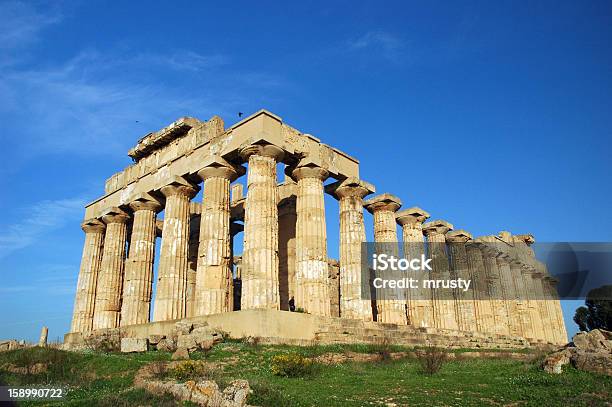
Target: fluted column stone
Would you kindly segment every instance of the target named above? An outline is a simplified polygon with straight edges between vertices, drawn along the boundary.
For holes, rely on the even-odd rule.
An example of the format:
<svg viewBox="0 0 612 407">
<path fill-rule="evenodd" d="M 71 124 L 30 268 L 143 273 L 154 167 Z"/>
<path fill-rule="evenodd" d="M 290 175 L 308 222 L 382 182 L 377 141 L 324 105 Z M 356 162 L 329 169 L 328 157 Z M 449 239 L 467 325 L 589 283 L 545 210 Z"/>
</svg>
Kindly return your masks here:
<svg viewBox="0 0 612 407">
<path fill-rule="evenodd" d="M 380 254 L 384 253 L 399 258 L 399 250 L 397 234 L 397 227 L 395 219 L 395 214 L 402 204 L 400 199 L 393 195 L 386 193 L 370 198 L 364 202 L 364 208 L 373 214 L 374 222 L 374 234 L 376 245 L 380 248 L 375 251 Z M 391 323 L 403 325 L 408 325 L 408 320 L 405 289 L 399 288 L 394 289 L 388 288 L 378 289 L 376 299 L 378 314 L 377 321 L 385 323 Z"/>
<path fill-rule="evenodd" d="M 289 310 L 289 301 L 296 296 L 296 226 L 297 222 L 296 201 L 296 196 L 292 195 L 280 200 L 278 205 L 279 215 L 279 249 L 278 253 L 279 259 L 279 286 L 280 304 L 281 310 Z"/>
<path fill-rule="evenodd" d="M 362 280 L 362 246 L 366 241 L 366 237 L 363 213 L 363 198 L 375 191 L 374 186 L 355 177 L 333 183 L 326 187 L 328 192 L 338 199 L 340 224 L 339 230 L 340 278 L 340 317 L 345 318 L 373 321 L 371 301 L 363 299 L 362 292 L 362 287 L 366 286 L 369 291 L 369 283 Z"/>
<path fill-rule="evenodd" d="M 500 281 L 506 302 L 510 334 L 516 336 L 524 336 L 522 312 L 521 310 L 522 306 L 520 303 L 518 293 L 515 286 L 510 264 L 511 258 L 508 254 L 499 250 L 499 243 L 494 244 L 497 248 L 497 265 L 500 275 Z"/>
<path fill-rule="evenodd" d="M 158 275 L 154 311 L 154 321 L 164 321 L 184 318 L 187 314 L 187 299 L 189 232 L 190 216 L 190 200 L 198 193 L 198 188 L 192 185 L 180 177 L 176 177 L 172 182 L 161 188 L 161 192 L 166 198 L 166 202 L 158 271 Z"/>
<path fill-rule="evenodd" d="M 423 231 L 427 238 L 428 257 L 432 259 L 432 271 L 431 275 L 433 280 L 450 280 L 449 261 L 446 246 L 446 233 L 454 228 L 451 224 L 441 220 L 429 221 L 423 225 Z M 432 294 L 434 309 L 434 321 L 436 328 L 458 330 L 458 325 L 455 313 L 454 299 L 450 290 L 442 288 L 443 289 L 432 289 Z"/>
<path fill-rule="evenodd" d="M 104 213 L 102 219 L 106 225 L 106 232 L 104 240 L 104 248 L 97 285 L 93 325 L 93 329 L 117 328 L 120 324 L 122 287 L 125 263 L 128 214 L 119 208 L 111 208 Z"/>
<path fill-rule="evenodd" d="M 461 279 L 471 282 L 469 291 L 464 292 L 462 288 L 458 288 L 454 290 L 454 301 L 456 318 L 459 330 L 470 332 L 477 331 L 476 312 L 474 298 L 474 281 L 469 269 L 466 243 L 472 239 L 472 235 L 462 230 L 453 230 L 446 233 L 446 238 L 449 255 L 451 275 L 452 279 Z"/>
<path fill-rule="evenodd" d="M 296 209 L 297 213 L 296 234 L 295 276 L 296 290 L 296 307 L 303 308 L 305 312 L 317 315 L 330 316 L 330 299 L 328 283 L 328 270 L 326 226 L 323 182 L 328 176 L 328 171 L 316 165 L 297 167 L 291 174 L 297 183 L 297 192 Z"/>
<path fill-rule="evenodd" d="M 230 215 L 230 185 L 235 179 L 244 174 L 244 168 L 231 165 L 221 157 L 212 157 L 198 173 L 204 184 L 202 208 L 201 214 L 197 271 L 195 293 L 195 308 L 194 315 L 199 316 L 232 311 L 233 307 L 232 289 L 231 250 Z"/>
<path fill-rule="evenodd" d="M 408 260 L 421 258 L 425 253 L 425 244 L 422 227 L 424 221 L 430 217 L 429 213 L 417 207 L 410 208 L 396 212 L 396 221 L 402 226 L 403 253 L 404 257 Z M 408 324 L 418 327 L 433 327 L 433 302 L 431 290 L 422 287 L 422 281 L 431 277 L 429 270 L 422 270 L 420 271 L 408 270 L 408 277 L 418 280 L 418 288 L 414 289 L 410 289 L 407 293 L 407 299 Z"/>
<path fill-rule="evenodd" d="M 120 326 L 146 323 L 150 322 L 150 313 L 152 290 L 156 232 L 156 216 L 161 208 L 161 203 L 150 195 L 146 194 L 136 199 L 129 205 L 133 212 L 133 222 L 128 257 L 126 261 Z"/>
<path fill-rule="evenodd" d="M 81 227 L 85 234 L 85 238 L 75 298 L 73 317 L 71 327 L 71 332 L 88 332 L 92 330 L 96 294 L 97 280 L 102 259 L 104 236 L 106 225 L 98 219 L 90 219 L 81 223 Z"/>
<path fill-rule="evenodd" d="M 242 274 L 242 286 L 241 309 L 280 309 L 279 284 L 277 183 L 276 164 L 283 158 L 284 150 L 272 145 L 252 145 L 242 149 L 240 154 L 243 159 L 248 160 L 248 166 L 247 195 L 245 209 L 245 222 Z"/>
<path fill-rule="evenodd" d="M 466 249 L 468 268 L 472 281 L 474 300 L 476 330 L 480 332 L 495 333 L 501 333 L 495 328 L 494 305 L 494 301 L 498 301 L 500 297 L 493 297 L 492 294 L 499 295 L 499 278 L 492 278 L 487 274 L 483 255 L 480 248 L 480 244 L 472 240 L 466 243 Z"/>
<path fill-rule="evenodd" d="M 479 238 L 477 241 L 478 247 L 482 255 L 484 268 L 487 281 L 489 294 L 491 298 L 491 303 L 493 318 L 493 332 L 498 334 L 507 335 L 511 335 L 511 328 L 509 302 L 506 297 L 505 286 L 502 280 L 497 260 L 498 251 L 493 247 L 485 243 Z"/>
</svg>

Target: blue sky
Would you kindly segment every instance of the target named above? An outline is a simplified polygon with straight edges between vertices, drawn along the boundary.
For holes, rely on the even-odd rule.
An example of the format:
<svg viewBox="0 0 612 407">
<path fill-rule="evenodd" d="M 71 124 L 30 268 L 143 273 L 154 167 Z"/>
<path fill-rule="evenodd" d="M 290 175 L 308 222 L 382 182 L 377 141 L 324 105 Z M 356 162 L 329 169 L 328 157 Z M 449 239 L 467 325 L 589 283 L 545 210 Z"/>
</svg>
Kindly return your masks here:
<svg viewBox="0 0 612 407">
<path fill-rule="evenodd" d="M 228 126 L 237 121 L 237 111 L 248 113 L 264 108 L 278 114 L 288 123 L 360 159 L 362 178 L 375 184 L 379 191 L 400 195 L 406 207 L 417 205 L 476 236 L 506 230 L 533 233 L 538 241 L 611 241 L 611 204 L 612 72 L 612 4 L 605 1 L 575 2 L 349 2 L 312 2 L 286 3 L 233 1 L 231 7 L 215 2 L 192 5 L 182 1 L 152 6 L 150 2 L 0 2 L 0 135 L 3 154 L 0 171 L 0 339 L 16 337 L 34 340 L 43 324 L 49 325 L 51 339 L 68 331 L 83 240 L 80 224 L 84 204 L 102 194 L 104 180 L 130 163 L 126 153 L 139 137 L 187 114 L 204 120 L 218 113 Z M 329 256 L 337 257 L 337 203 L 328 197 Z M 568 330 L 575 330 L 567 311 Z M 371 235 L 371 217 L 365 218 Z"/>
</svg>

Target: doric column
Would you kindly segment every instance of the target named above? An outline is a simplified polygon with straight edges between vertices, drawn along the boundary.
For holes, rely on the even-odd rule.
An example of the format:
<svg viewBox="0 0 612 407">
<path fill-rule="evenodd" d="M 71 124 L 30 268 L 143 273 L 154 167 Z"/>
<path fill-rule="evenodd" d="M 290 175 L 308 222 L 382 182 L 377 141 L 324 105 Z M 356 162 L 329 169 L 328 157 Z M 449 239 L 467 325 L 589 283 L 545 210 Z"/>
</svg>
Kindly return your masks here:
<svg viewBox="0 0 612 407">
<path fill-rule="evenodd" d="M 497 261 L 497 257 L 498 251 L 493 247 L 485 243 L 482 238 L 478 238 L 476 242 L 482 255 L 484 268 L 487 281 L 489 294 L 491 299 L 491 303 L 493 318 L 493 332 L 504 335 L 510 335 L 511 331 L 510 328 L 511 326 L 509 314 L 509 307 L 500 272 Z"/>
<path fill-rule="evenodd" d="M 196 289 L 196 278 L 197 272 L 200 228 L 201 220 L 202 204 L 192 200 L 190 204 L 189 242 L 188 255 L 187 283 L 186 296 L 186 317 L 192 317 L 195 315 Z"/>
<path fill-rule="evenodd" d="M 495 279 L 490 278 L 487 274 L 482 253 L 480 249 L 480 244 L 472 240 L 466 243 L 466 249 L 468 269 L 472 282 L 474 297 L 474 302 L 476 326 L 476 330 L 480 332 L 498 333 L 495 327 L 494 308 L 493 303 L 501 297 L 493 297 L 492 294 L 498 295 L 499 289 L 499 278 Z M 494 283 L 496 287 L 491 287 Z"/>
<path fill-rule="evenodd" d="M 432 259 L 432 279 L 446 281 L 450 280 L 449 261 L 446 248 L 446 233 L 453 228 L 452 224 L 441 220 L 429 221 L 423 225 L 423 231 L 427 238 L 428 257 Z M 432 294 L 434 309 L 434 323 L 437 328 L 458 330 L 458 324 L 456 319 L 453 295 L 451 289 L 432 289 Z"/>
<path fill-rule="evenodd" d="M 377 249 L 376 252 L 380 254 L 385 253 L 390 256 L 399 257 L 399 250 L 397 234 L 397 225 L 395 219 L 395 214 L 402 204 L 399 198 L 390 194 L 386 193 L 370 198 L 364 202 L 364 207 L 373 215 L 374 221 L 374 235 Z M 379 322 L 407 325 L 408 323 L 405 289 L 399 288 L 395 289 L 387 288 L 377 290 L 377 295 L 376 299 Z"/>
<path fill-rule="evenodd" d="M 540 269 L 536 266 L 532 276 L 533 278 L 533 284 L 535 289 L 536 301 L 541 323 L 541 331 L 542 339 L 546 342 L 553 343 L 553 330 L 551 326 L 551 316 L 550 318 L 544 287 L 545 282 L 544 279 L 545 276 Z"/>
<path fill-rule="evenodd" d="M 510 334 L 516 336 L 524 336 L 522 321 L 521 308 L 518 298 L 519 299 L 510 265 L 511 257 L 506 253 L 499 250 L 501 248 L 499 243 L 492 243 L 495 247 L 497 257 L 496 259 L 500 277 L 500 281 L 503 293 L 506 300 L 507 312 L 509 324 Z"/>
<path fill-rule="evenodd" d="M 328 287 L 329 293 L 330 315 L 333 317 L 340 317 L 340 275 L 339 264 L 338 260 L 332 259 L 328 259 Z"/>
<path fill-rule="evenodd" d="M 525 283 L 523 263 L 519 261 L 513 256 L 509 254 L 510 269 L 515 287 L 518 311 L 522 330 L 522 336 L 529 339 L 535 339 L 529 307 L 529 298 L 528 289 Z"/>
<path fill-rule="evenodd" d="M 123 289 L 123 297 L 120 326 L 148 323 L 150 319 L 150 312 L 153 278 L 153 271 L 155 252 L 156 226 L 156 215 L 162 207 L 160 202 L 149 194 L 144 194 L 130 203 L 130 207 L 133 211 L 133 223 L 128 256 L 125 267 L 125 273 Z"/>
<path fill-rule="evenodd" d="M 178 319 L 186 317 L 187 308 L 186 301 L 187 289 L 188 255 L 190 212 L 190 200 L 197 194 L 198 188 L 194 186 L 181 177 L 175 177 L 169 184 L 161 188 L 161 192 L 166 198 L 166 202 L 158 271 L 158 275 L 154 311 L 154 321 L 161 321 Z"/>
<path fill-rule="evenodd" d="M 284 154 L 284 150 L 272 145 L 252 145 L 242 149 L 240 153 L 243 159 L 248 159 L 248 166 L 247 195 L 245 209 L 245 222 L 242 274 L 242 286 L 241 309 L 253 309 L 257 308 L 280 309 L 279 286 L 278 233 L 277 182 L 276 163 L 281 160 Z"/>
<path fill-rule="evenodd" d="M 85 234 L 85 240 L 83 249 L 75 299 L 73 316 L 71 328 L 71 332 L 87 332 L 92 330 L 96 292 L 97 280 L 101 264 L 103 249 L 104 234 L 106 225 L 98 219 L 90 219 L 85 221 L 80 225 Z"/>
<path fill-rule="evenodd" d="M 280 200 L 278 207 L 279 213 L 279 249 L 278 253 L 279 259 L 279 286 L 280 304 L 281 310 L 289 310 L 289 300 L 293 297 L 295 301 L 296 289 L 295 274 L 296 266 L 296 225 L 297 221 L 296 202 L 296 195 L 291 195 Z"/>
<path fill-rule="evenodd" d="M 303 308 L 305 312 L 317 315 L 330 316 L 330 300 L 328 286 L 328 274 L 326 225 L 324 199 L 323 181 L 328 178 L 328 171 L 315 165 L 307 165 L 298 167 L 292 171 L 292 177 L 297 181 L 297 193 L 296 208 L 297 212 L 296 235 L 296 268 L 295 272 L 296 294 L 295 299 L 296 307 Z"/>
<path fill-rule="evenodd" d="M 115 328 L 119 326 L 120 320 L 122 286 L 123 280 L 127 233 L 127 223 L 129 216 L 122 210 L 116 207 L 106 210 L 101 219 L 106 223 L 106 232 L 104 240 L 104 248 L 98 277 L 93 324 L 93 329 Z"/>
<path fill-rule="evenodd" d="M 553 340 L 555 344 L 563 344 L 567 343 L 567 335 L 561 307 L 557 290 L 557 280 L 546 272 L 547 275 L 544 279 L 544 287 L 547 292 L 548 304 L 553 330 Z"/>
<path fill-rule="evenodd" d="M 446 241 L 448 246 L 451 275 L 451 279 L 462 279 L 466 281 L 471 281 L 470 289 L 464 292 L 462 288 L 453 289 L 454 293 L 455 312 L 459 330 L 470 332 L 477 331 L 475 303 L 474 300 L 474 282 L 469 269 L 466 243 L 472 239 L 472 235 L 465 231 L 461 230 L 453 230 L 446 233 Z"/>
<path fill-rule="evenodd" d="M 362 278 L 362 246 L 366 241 L 366 236 L 363 215 L 363 198 L 375 191 L 374 186 L 355 177 L 351 177 L 326 186 L 326 190 L 339 200 L 339 211 L 340 225 L 339 229 L 340 279 L 340 317 L 345 318 L 373 321 L 371 301 L 363 299 L 361 287 L 365 284 L 364 288 L 369 290 L 369 283 Z"/>
<path fill-rule="evenodd" d="M 233 307 L 232 288 L 230 216 L 230 183 L 245 172 L 243 167 L 235 167 L 222 158 L 214 156 L 208 159 L 204 166 L 198 173 L 204 184 L 202 208 L 201 214 L 197 271 L 195 293 L 195 316 L 206 315 L 232 311 Z"/>
<path fill-rule="evenodd" d="M 417 207 L 413 207 L 408 209 L 402 210 L 396 213 L 396 221 L 402 226 L 403 247 L 404 257 L 408 260 L 421 258 L 425 253 L 425 245 L 422 228 L 423 222 L 430 217 L 429 213 Z M 408 318 L 409 324 L 418 327 L 433 327 L 433 304 L 431 294 L 431 290 L 422 288 L 422 281 L 430 278 L 430 274 L 428 270 L 416 271 L 409 270 L 409 277 L 418 280 L 419 289 L 410 289 L 407 293 L 407 298 Z"/>
</svg>

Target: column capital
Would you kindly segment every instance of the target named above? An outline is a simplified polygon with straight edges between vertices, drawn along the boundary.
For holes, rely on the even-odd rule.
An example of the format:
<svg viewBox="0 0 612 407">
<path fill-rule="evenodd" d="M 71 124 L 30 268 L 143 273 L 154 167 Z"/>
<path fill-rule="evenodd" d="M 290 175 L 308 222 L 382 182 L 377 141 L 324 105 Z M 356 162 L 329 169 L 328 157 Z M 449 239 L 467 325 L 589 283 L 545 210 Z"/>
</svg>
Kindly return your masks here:
<svg viewBox="0 0 612 407">
<path fill-rule="evenodd" d="M 84 232 L 87 233 L 100 233 L 104 231 L 106 227 L 106 226 L 103 222 L 96 218 L 92 218 L 86 220 L 81 223 L 81 227 Z"/>
<path fill-rule="evenodd" d="M 446 238 L 447 242 L 452 243 L 465 243 L 469 241 L 473 238 L 471 234 L 470 233 L 463 230 L 451 230 L 453 231 L 448 231 L 446 234 Z"/>
<path fill-rule="evenodd" d="M 430 214 L 422 209 L 418 207 L 412 207 L 407 209 L 396 212 L 396 222 L 402 226 L 409 225 L 421 224 L 427 220 L 430 216 Z"/>
<path fill-rule="evenodd" d="M 167 181 L 166 185 L 160 188 L 160 192 L 166 197 L 179 195 L 182 196 L 186 196 L 190 199 L 194 197 L 197 193 L 199 191 L 199 187 L 194 185 L 189 182 L 184 178 L 179 176 L 174 176 Z"/>
<path fill-rule="evenodd" d="M 157 213 L 162 209 L 162 202 L 158 199 L 152 195 L 148 193 L 141 193 L 133 198 L 131 202 L 129 203 L 129 207 L 134 211 L 145 210 L 149 210 L 153 211 Z"/>
<path fill-rule="evenodd" d="M 130 216 L 124 211 L 118 207 L 111 207 L 102 212 L 102 219 L 105 224 L 110 224 L 119 223 L 124 224 L 129 220 Z"/>
<path fill-rule="evenodd" d="M 239 177 L 245 174 L 246 170 L 243 166 L 236 166 L 231 164 L 220 156 L 214 155 L 205 158 L 202 162 L 202 168 L 196 174 L 204 181 L 209 178 L 222 178 L 227 179 L 232 182 Z"/>
<path fill-rule="evenodd" d="M 347 197 L 355 197 L 362 198 L 372 193 L 375 193 L 375 186 L 356 177 L 350 177 L 336 182 L 335 182 L 326 186 L 325 191 L 338 199 L 341 199 Z"/>
<path fill-rule="evenodd" d="M 283 149 L 277 146 L 270 144 L 263 145 L 259 144 L 253 144 L 243 147 L 239 151 L 240 157 L 245 160 L 248 160 L 251 155 L 256 155 L 274 158 L 276 162 L 280 162 L 284 157 L 285 153 Z"/>
<path fill-rule="evenodd" d="M 329 177 L 329 172 L 325 169 L 318 166 L 312 165 L 304 166 L 296 168 L 291 171 L 291 176 L 297 181 L 308 178 L 314 178 L 319 180 L 324 181 Z"/>
<path fill-rule="evenodd" d="M 433 220 L 423 224 L 423 233 L 427 236 L 436 234 L 440 234 L 445 235 L 449 231 L 453 229 L 453 225 L 443 220 Z"/>
<path fill-rule="evenodd" d="M 387 211 L 396 212 L 400 208 L 402 204 L 401 200 L 397 197 L 388 193 L 384 193 L 377 196 L 373 197 L 369 199 L 364 202 L 364 207 L 368 212 L 373 213 L 380 211 Z"/>
<path fill-rule="evenodd" d="M 513 235 L 514 241 L 526 243 L 529 246 L 535 243 L 535 239 L 533 235 L 531 234 L 522 234 L 518 235 Z"/>
</svg>

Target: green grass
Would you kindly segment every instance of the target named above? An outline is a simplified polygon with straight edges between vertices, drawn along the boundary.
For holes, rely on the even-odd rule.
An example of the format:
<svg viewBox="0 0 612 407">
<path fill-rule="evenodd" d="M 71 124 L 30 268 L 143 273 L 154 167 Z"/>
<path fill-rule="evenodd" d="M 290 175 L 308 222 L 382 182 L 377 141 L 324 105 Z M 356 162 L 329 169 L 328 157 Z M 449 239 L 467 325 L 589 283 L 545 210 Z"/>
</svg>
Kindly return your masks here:
<svg viewBox="0 0 612 407">
<path fill-rule="evenodd" d="M 430 376 L 422 374 L 418 361 L 410 359 L 385 362 L 351 363 L 336 365 L 316 365 L 313 373 L 303 378 L 291 378 L 275 376 L 270 369 L 273 355 L 295 352 L 308 358 L 330 352 L 341 353 L 345 351 L 375 353 L 380 349 L 376 346 L 346 345 L 304 347 L 260 345 L 252 346 L 233 341 L 218 345 L 207 353 L 193 353 L 192 359 L 203 359 L 216 366 L 214 376 L 221 387 L 233 379 L 247 379 L 255 392 L 249 399 L 249 404 L 265 406 L 303 406 L 424 405 L 447 406 L 515 405 L 528 406 L 603 405 L 612 401 L 612 378 L 579 371 L 569 366 L 562 375 L 548 375 L 533 364 L 506 359 L 470 360 L 456 360 L 447 362 L 438 373 Z M 131 405 L 178 405 L 169 397 L 156 397 L 132 386 L 134 375 L 143 365 L 156 361 L 170 359 L 170 353 L 152 352 L 144 354 L 130 354 L 76 353 L 34 348 L 0 353 L 0 366 L 6 363 L 26 365 L 38 361 L 49 363 L 49 371 L 38 375 L 19 375 L 0 370 L 0 380 L 11 385 L 48 384 L 70 386 L 69 397 L 63 405 L 85 406 L 90 405 L 116 406 Z M 392 346 L 393 351 L 409 349 Z"/>
</svg>

